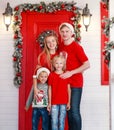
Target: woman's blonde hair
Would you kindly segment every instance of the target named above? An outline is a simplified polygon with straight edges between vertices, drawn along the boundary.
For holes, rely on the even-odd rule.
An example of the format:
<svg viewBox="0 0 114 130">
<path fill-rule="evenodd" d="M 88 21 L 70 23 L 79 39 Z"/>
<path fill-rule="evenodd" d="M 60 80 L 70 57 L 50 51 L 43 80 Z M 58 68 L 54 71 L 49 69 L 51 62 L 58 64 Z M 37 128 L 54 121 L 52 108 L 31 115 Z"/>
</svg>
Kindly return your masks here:
<svg viewBox="0 0 114 130">
<path fill-rule="evenodd" d="M 62 70 L 65 71 L 66 69 L 66 58 L 62 55 L 58 55 L 54 56 L 54 58 L 52 60 L 52 71 L 55 71 L 56 70 L 54 66 L 54 65 L 57 59 L 58 60 L 62 60 L 64 65 Z"/>
<path fill-rule="evenodd" d="M 55 31 L 51 30 L 50 33 L 48 30 L 49 34 L 48 32 L 44 38 L 43 43 L 44 41 L 44 46 L 43 50 L 38 57 L 38 62 L 40 65 L 40 59 L 42 55 L 46 54 L 46 55 L 45 59 L 49 67 L 51 64 L 51 59 L 49 49 L 47 45 L 46 39 L 49 37 L 51 37 L 51 36 L 55 38 L 57 45 L 56 50 L 58 46 L 58 37 Z"/>
</svg>

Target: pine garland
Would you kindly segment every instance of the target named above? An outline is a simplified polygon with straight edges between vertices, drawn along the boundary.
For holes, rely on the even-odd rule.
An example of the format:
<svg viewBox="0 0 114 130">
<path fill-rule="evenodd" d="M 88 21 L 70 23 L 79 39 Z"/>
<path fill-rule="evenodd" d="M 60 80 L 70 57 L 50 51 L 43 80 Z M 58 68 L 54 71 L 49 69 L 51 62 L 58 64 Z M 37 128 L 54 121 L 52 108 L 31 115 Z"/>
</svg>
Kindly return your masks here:
<svg viewBox="0 0 114 130">
<path fill-rule="evenodd" d="M 110 36 L 110 28 L 112 28 L 114 24 L 114 17 L 110 18 L 108 18 L 104 16 L 103 20 L 102 21 L 102 28 L 103 32 L 108 39 Z M 110 60 L 110 53 L 113 48 L 114 50 L 114 41 L 107 41 L 109 42 L 105 42 L 105 45 L 103 50 L 104 60 L 104 61 L 109 68 Z M 109 8 L 109 0 L 101 0 L 101 1 L 103 4 L 103 8 L 107 10 L 108 12 Z"/>
<path fill-rule="evenodd" d="M 110 62 L 110 53 L 113 48 L 114 50 L 114 41 L 108 41 L 110 42 L 105 42 L 105 45 L 103 51 L 104 58 L 104 62 L 109 66 Z M 114 24 L 114 17 L 110 18 L 112 19 L 106 18 L 103 20 L 104 24 L 103 31 L 107 38 L 111 37 L 110 36 L 110 28 L 112 28 Z"/>
<path fill-rule="evenodd" d="M 65 10 L 74 12 L 75 16 L 70 19 L 74 22 L 73 23 L 75 32 L 75 38 L 79 43 L 81 39 L 80 33 L 80 29 L 81 25 L 79 23 L 81 16 L 80 11 L 79 13 L 80 7 L 79 9 L 73 1 L 69 3 L 60 1 L 58 3 L 54 2 L 47 4 L 44 3 L 46 2 L 41 2 L 38 4 L 33 4 L 27 3 L 19 5 L 14 8 L 14 22 L 13 26 L 14 34 L 14 42 L 15 40 L 14 49 L 13 57 L 14 65 L 15 76 L 14 79 L 14 84 L 19 88 L 22 83 L 23 78 L 22 75 L 22 62 L 21 64 L 22 56 L 23 39 L 23 37 L 20 31 L 21 29 L 21 25 L 22 25 L 21 21 L 22 17 L 21 16 L 21 12 L 29 12 L 33 11 L 43 13 L 55 13 L 56 11 Z"/>
</svg>

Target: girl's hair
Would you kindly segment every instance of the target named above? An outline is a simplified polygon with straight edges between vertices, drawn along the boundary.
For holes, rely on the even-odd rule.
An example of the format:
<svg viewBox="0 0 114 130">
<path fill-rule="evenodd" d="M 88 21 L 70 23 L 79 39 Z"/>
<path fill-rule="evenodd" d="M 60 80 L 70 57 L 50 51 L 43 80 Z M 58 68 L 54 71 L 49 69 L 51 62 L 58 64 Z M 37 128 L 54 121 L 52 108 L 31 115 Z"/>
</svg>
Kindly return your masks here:
<svg viewBox="0 0 114 130">
<path fill-rule="evenodd" d="M 54 58 L 52 60 L 52 70 L 55 71 L 56 70 L 54 66 L 54 65 L 57 59 L 58 60 L 62 60 L 64 65 L 62 69 L 64 72 L 66 69 L 66 58 L 62 55 L 58 55 L 54 56 Z"/>
<path fill-rule="evenodd" d="M 40 60 L 41 56 L 45 54 L 46 55 L 45 60 L 47 63 L 49 67 L 51 63 L 51 59 L 49 49 L 47 45 L 46 39 L 49 37 L 53 36 L 55 39 L 57 43 L 57 45 L 58 47 L 58 37 L 55 31 L 52 30 L 48 33 L 47 34 L 44 38 L 44 46 L 43 50 L 38 57 L 38 62 L 40 65 Z M 56 48 L 57 50 L 57 46 Z"/>
</svg>

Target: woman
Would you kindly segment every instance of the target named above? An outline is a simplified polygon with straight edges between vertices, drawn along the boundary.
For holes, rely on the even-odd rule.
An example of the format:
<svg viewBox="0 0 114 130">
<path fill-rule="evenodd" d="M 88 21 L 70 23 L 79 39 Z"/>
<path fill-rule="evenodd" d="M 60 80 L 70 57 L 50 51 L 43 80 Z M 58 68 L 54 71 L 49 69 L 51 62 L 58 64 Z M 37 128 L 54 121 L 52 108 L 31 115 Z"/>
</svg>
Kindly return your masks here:
<svg viewBox="0 0 114 130">
<path fill-rule="evenodd" d="M 37 66 L 35 70 L 35 74 L 36 72 L 36 70 L 41 67 L 45 67 L 49 69 L 51 72 L 51 61 L 54 56 L 58 54 L 57 50 L 58 46 L 58 38 L 56 33 L 52 30 L 49 30 L 42 32 L 45 33 L 43 37 L 44 37 L 43 40 L 44 47 L 42 51 L 39 55 L 38 58 L 38 62 Z M 37 74 L 33 75 L 33 84 L 35 92 L 36 95 L 38 93 L 37 84 L 37 80 L 36 75 Z"/>
<path fill-rule="evenodd" d="M 37 87 L 37 83 L 36 70 L 41 67 L 45 67 L 49 69 L 51 72 L 51 61 L 54 56 L 58 54 L 57 52 L 58 44 L 58 38 L 56 33 L 52 30 L 46 30 L 48 31 L 44 31 L 41 35 L 40 34 L 41 40 L 43 36 L 43 41 L 42 41 L 44 45 L 43 51 L 39 54 L 38 58 L 38 62 L 37 66 L 35 70 L 35 74 L 33 76 L 33 82 L 34 92 L 34 96 L 37 97 L 37 95 L 39 92 L 38 88 Z M 49 126 L 48 130 L 51 130 L 51 118 L 49 114 Z"/>
</svg>

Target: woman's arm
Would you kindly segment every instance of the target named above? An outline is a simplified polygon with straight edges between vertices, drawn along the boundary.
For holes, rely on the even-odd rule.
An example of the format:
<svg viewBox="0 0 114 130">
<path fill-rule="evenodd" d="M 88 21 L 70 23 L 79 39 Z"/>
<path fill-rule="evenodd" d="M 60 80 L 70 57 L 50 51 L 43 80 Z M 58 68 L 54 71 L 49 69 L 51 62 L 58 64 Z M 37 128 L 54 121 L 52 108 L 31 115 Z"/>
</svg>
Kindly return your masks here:
<svg viewBox="0 0 114 130">
<path fill-rule="evenodd" d="M 34 93 L 34 97 L 36 97 L 39 91 L 37 87 L 37 76 L 36 75 L 38 68 L 42 67 L 39 65 L 37 65 L 35 71 L 34 72 L 33 79 L 33 83 Z"/>
<path fill-rule="evenodd" d="M 33 85 L 34 93 L 34 97 L 36 97 L 39 92 L 39 89 L 37 87 L 37 77 L 36 79 L 34 74 L 33 81 Z"/>
</svg>

